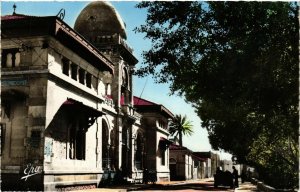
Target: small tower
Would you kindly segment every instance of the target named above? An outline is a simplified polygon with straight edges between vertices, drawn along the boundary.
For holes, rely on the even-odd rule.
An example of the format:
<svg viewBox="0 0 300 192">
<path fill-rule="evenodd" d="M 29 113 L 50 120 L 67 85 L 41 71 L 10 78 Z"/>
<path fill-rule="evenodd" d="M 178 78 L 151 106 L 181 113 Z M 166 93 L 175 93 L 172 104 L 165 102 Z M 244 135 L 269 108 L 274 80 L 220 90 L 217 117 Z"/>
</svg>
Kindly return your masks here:
<svg viewBox="0 0 300 192">
<path fill-rule="evenodd" d="M 115 73 L 112 80 L 112 84 L 106 86 L 111 86 L 111 95 L 117 107 L 121 107 L 121 105 L 132 105 L 132 74 L 134 66 L 138 61 L 133 54 L 133 50 L 127 45 L 126 40 L 125 24 L 120 16 L 113 6 L 109 2 L 97 1 L 89 4 L 83 9 L 77 18 L 75 24 L 74 29 L 82 35 L 96 47 L 114 63 L 115 67 L 114 69 Z M 109 81 L 103 83 L 110 84 Z"/>
<path fill-rule="evenodd" d="M 132 136 L 132 128 L 134 123 L 137 118 L 134 115 L 133 105 L 132 76 L 134 66 L 138 61 L 133 54 L 133 50 L 127 45 L 126 40 L 125 24 L 113 6 L 109 3 L 100 1 L 96 1 L 88 4 L 81 12 L 76 20 L 74 29 L 99 50 L 108 58 L 111 60 L 114 66 L 114 74 L 111 76 L 103 75 L 103 82 L 106 86 L 106 90 L 112 90 L 106 92 L 106 96 L 111 97 L 114 101 L 116 113 L 114 129 L 113 131 L 118 134 L 112 139 L 117 146 L 111 146 L 113 155 L 117 158 L 115 165 L 116 169 L 122 170 L 125 174 L 129 174 L 128 170 L 132 168 L 130 163 L 132 160 L 134 149 L 130 147 Z"/>
</svg>

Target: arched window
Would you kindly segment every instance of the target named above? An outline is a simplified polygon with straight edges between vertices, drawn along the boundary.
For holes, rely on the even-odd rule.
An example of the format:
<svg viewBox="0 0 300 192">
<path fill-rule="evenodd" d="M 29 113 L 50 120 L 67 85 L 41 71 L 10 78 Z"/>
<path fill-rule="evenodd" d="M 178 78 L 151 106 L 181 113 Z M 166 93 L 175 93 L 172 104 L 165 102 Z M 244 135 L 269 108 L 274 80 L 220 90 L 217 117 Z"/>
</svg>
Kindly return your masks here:
<svg viewBox="0 0 300 192">
<path fill-rule="evenodd" d="M 1 59 L 1 65 L 3 68 L 8 67 L 6 68 L 17 67 L 19 66 L 21 61 L 19 49 L 18 48 L 15 48 L 11 49 L 4 49 L 2 50 Z"/>
<path fill-rule="evenodd" d="M 71 121 L 69 129 L 69 157 L 70 159 L 85 160 L 86 141 L 86 131 L 84 128 L 83 119 L 79 117 L 78 117 Z"/>
<path fill-rule="evenodd" d="M 128 74 L 126 68 L 123 68 L 122 73 L 122 86 L 126 88 L 128 88 Z"/>
<path fill-rule="evenodd" d="M 12 57 L 12 53 L 8 53 L 6 57 L 6 67 L 12 67 L 12 62 L 13 64 Z"/>
<path fill-rule="evenodd" d="M 130 99 L 129 98 L 130 96 L 129 91 L 129 87 L 128 74 L 126 68 L 123 68 L 122 73 L 122 80 L 121 93 L 121 97 L 123 97 L 124 104 L 126 105 L 130 103 Z"/>
<path fill-rule="evenodd" d="M 18 67 L 19 67 L 20 63 L 20 54 L 18 51 L 15 55 L 15 66 Z"/>
<path fill-rule="evenodd" d="M 176 164 L 176 159 L 172 158 L 169 159 L 169 164 Z"/>
<path fill-rule="evenodd" d="M 111 86 L 108 82 L 108 84 L 106 84 L 106 87 L 105 90 L 106 88 L 105 95 L 111 95 Z"/>
</svg>

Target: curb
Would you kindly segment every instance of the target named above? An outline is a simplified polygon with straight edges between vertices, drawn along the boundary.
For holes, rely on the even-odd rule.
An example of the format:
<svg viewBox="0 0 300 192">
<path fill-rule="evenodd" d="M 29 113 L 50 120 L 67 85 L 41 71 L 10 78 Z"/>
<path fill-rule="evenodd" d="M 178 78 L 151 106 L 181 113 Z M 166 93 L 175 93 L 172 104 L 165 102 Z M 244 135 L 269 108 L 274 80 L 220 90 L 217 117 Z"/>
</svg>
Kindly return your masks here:
<svg viewBox="0 0 300 192">
<path fill-rule="evenodd" d="M 276 189 L 270 186 L 269 186 L 262 182 L 254 178 L 251 178 L 251 183 L 257 186 L 258 191 L 269 192 L 296 192 L 299 190 L 291 189 Z"/>
</svg>

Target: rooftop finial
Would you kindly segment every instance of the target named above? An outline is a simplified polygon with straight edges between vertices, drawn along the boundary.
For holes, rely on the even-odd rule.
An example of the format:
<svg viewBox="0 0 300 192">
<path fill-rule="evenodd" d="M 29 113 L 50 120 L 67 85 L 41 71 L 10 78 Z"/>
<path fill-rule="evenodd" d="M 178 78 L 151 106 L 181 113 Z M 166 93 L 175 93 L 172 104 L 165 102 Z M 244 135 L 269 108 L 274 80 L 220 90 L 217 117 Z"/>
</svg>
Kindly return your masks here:
<svg viewBox="0 0 300 192">
<path fill-rule="evenodd" d="M 15 3 L 13 6 L 14 11 L 13 14 L 16 14 L 16 12 L 15 12 L 17 7 Z"/>
<path fill-rule="evenodd" d="M 64 19 L 65 15 L 65 10 L 63 7 L 56 16 L 59 17 L 62 21 Z"/>
</svg>

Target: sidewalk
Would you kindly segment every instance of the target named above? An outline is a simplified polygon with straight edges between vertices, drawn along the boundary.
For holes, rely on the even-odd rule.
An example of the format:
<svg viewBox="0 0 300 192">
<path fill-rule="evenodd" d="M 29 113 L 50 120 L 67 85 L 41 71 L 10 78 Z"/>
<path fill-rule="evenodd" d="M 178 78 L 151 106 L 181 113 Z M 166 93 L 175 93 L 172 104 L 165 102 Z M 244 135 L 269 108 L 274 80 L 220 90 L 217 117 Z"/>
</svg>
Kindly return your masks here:
<svg viewBox="0 0 300 192">
<path fill-rule="evenodd" d="M 178 185 L 188 183 L 195 183 L 204 182 L 208 182 L 212 181 L 213 183 L 213 178 L 205 178 L 203 179 L 190 180 L 176 181 L 172 181 L 158 182 L 155 184 L 164 185 Z"/>
<path fill-rule="evenodd" d="M 88 189 L 84 191 L 93 192 L 125 192 L 129 191 L 146 190 L 147 188 L 151 188 L 153 186 L 150 184 L 131 184 L 133 185 L 115 186 L 111 186 L 115 188 L 100 188 Z M 191 180 L 177 181 L 173 181 L 157 182 L 156 185 L 168 186 L 171 185 L 179 185 L 187 183 L 199 183 L 200 181 L 203 182 L 209 182 L 214 180 L 211 178 L 206 178 L 204 179 Z M 75 190 L 71 192 L 82 192 L 82 190 Z"/>
<path fill-rule="evenodd" d="M 117 186 L 112 186 L 115 188 L 98 188 L 85 190 L 85 191 L 94 192 L 119 192 L 136 191 L 140 191 L 147 190 L 147 188 L 151 188 L 151 185 L 141 184 L 135 184 L 131 185 Z M 172 185 L 172 186 L 185 184 L 189 183 L 189 184 L 193 183 L 206 182 L 213 182 L 213 179 L 211 178 L 208 178 L 204 179 L 193 180 L 179 181 L 175 181 L 161 182 L 157 182 L 156 185 L 168 186 Z M 238 192 L 258 192 L 256 185 L 255 185 L 250 182 L 246 182 L 242 183 L 240 182 L 239 184 L 239 188 L 237 188 L 233 191 Z M 82 192 L 82 190 L 77 190 L 79 191 L 71 191 L 74 192 Z"/>
<path fill-rule="evenodd" d="M 127 189 L 117 189 L 103 188 L 96 188 L 92 189 L 88 189 L 83 191 L 94 192 L 127 192 Z M 81 192 L 84 190 L 79 190 L 77 191 L 71 191 L 74 192 Z"/>
<path fill-rule="evenodd" d="M 239 186 L 239 188 L 236 188 L 235 191 L 238 192 L 238 191 L 243 192 L 257 192 L 258 190 L 257 191 L 257 186 L 253 184 L 250 182 L 243 182 L 245 183 L 240 183 Z"/>
</svg>

